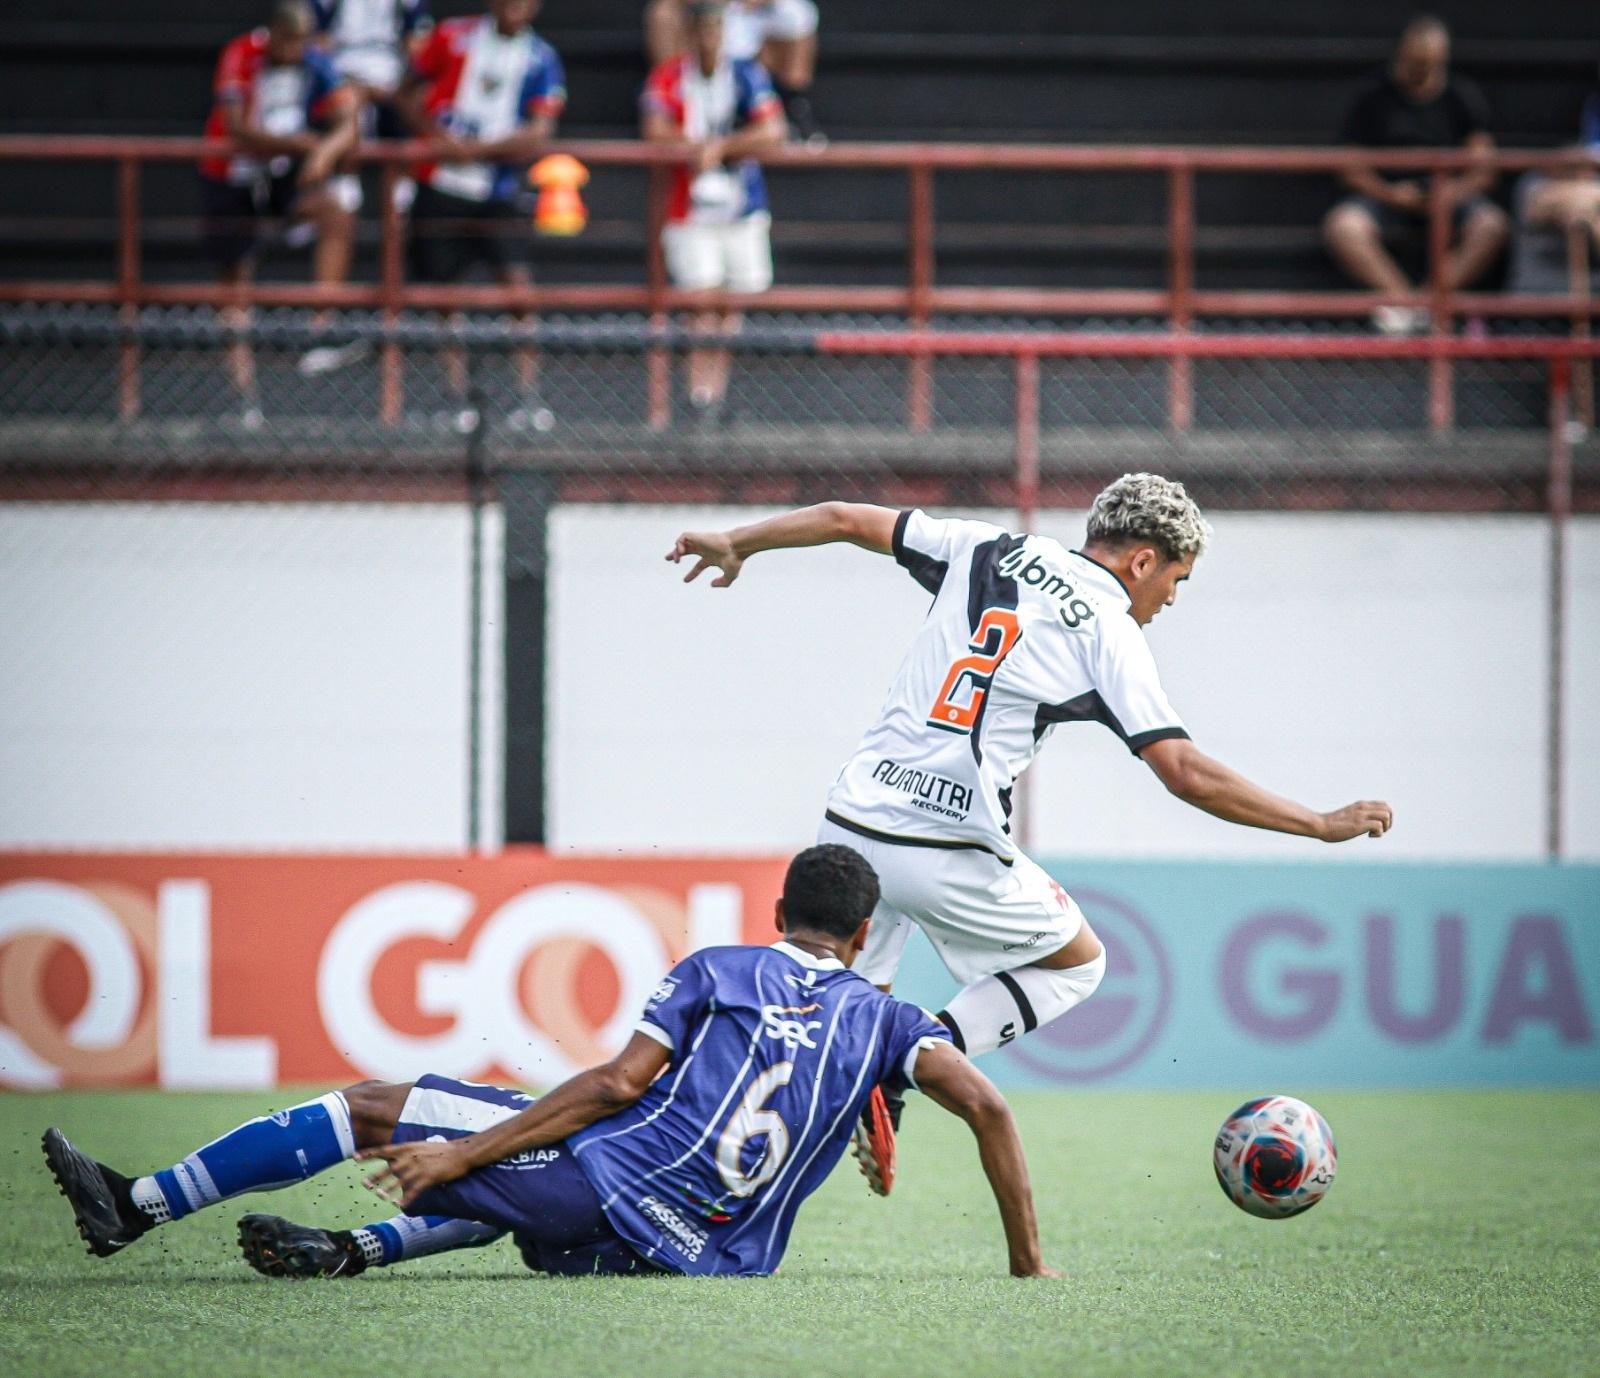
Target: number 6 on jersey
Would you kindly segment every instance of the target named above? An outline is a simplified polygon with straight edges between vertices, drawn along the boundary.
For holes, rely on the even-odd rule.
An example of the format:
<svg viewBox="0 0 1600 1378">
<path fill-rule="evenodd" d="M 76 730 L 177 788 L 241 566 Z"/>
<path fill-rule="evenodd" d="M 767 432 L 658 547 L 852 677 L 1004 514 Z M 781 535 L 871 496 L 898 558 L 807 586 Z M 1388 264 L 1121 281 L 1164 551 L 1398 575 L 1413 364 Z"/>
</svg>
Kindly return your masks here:
<svg viewBox="0 0 1600 1378">
<path fill-rule="evenodd" d="M 928 725 L 960 734 L 970 734 L 978 720 L 992 680 L 1000 665 L 1019 639 L 1021 632 L 1016 611 L 1007 608 L 991 607 L 983 612 L 969 646 L 973 654 L 954 660 L 928 718 Z M 964 689 L 971 690 L 965 702 L 957 702 Z"/>
</svg>

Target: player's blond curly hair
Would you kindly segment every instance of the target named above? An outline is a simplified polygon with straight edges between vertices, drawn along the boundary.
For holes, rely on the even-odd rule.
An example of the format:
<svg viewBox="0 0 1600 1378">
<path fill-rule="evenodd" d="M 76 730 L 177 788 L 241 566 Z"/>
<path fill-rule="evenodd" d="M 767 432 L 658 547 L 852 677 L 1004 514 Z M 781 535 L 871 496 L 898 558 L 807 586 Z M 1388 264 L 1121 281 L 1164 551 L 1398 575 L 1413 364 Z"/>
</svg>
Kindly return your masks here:
<svg viewBox="0 0 1600 1378">
<path fill-rule="evenodd" d="M 1127 473 L 1109 485 L 1095 497 L 1088 516 L 1087 541 L 1117 545 L 1132 541 L 1151 544 L 1169 561 L 1199 556 L 1204 550 L 1212 530 L 1182 484 L 1151 473 Z"/>
</svg>

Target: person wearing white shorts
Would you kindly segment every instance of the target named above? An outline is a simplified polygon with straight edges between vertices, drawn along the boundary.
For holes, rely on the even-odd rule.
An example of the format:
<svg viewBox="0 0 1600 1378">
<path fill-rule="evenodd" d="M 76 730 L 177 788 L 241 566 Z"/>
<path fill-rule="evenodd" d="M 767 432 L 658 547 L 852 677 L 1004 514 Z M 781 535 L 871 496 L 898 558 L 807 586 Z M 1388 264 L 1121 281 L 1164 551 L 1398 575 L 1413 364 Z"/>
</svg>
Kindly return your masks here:
<svg viewBox="0 0 1600 1378">
<path fill-rule="evenodd" d="M 1078 906 L 1046 872 L 1016 849 L 1010 823 L 1012 788 L 1048 738 L 1062 725 L 1097 723 L 1109 729 L 1178 797 L 1226 821 L 1334 842 L 1386 833 L 1393 815 L 1386 802 L 1364 800 L 1325 814 L 1270 793 L 1198 750 L 1167 698 L 1142 628 L 1178 595 L 1211 531 L 1183 487 L 1157 475 L 1129 473 L 1096 497 L 1081 550 L 979 521 L 950 520 L 863 504 L 825 503 L 726 532 L 681 534 L 667 559 L 696 558 L 685 579 L 716 567 L 715 588 L 731 585 L 748 557 L 761 551 L 844 542 L 893 557 L 934 599 L 879 713 L 830 789 L 818 839 L 856 847 L 878 871 L 882 893 L 857 970 L 881 986 L 891 982 L 913 923 L 922 927 L 961 988 L 940 1017 L 969 1056 L 991 1051 L 1066 1013 L 1095 991 L 1105 971 L 1105 951 Z"/>
<path fill-rule="evenodd" d="M 818 831 L 818 841 L 847 845 L 861 853 L 879 875 L 883 898 L 873 913 L 868 942 L 857 965 L 862 976 L 886 989 L 892 982 L 908 939 L 920 925 L 951 975 L 965 986 L 998 974 L 1006 985 L 1005 972 L 1065 949 L 1086 932 L 1083 911 L 1054 878 L 1028 857 L 1018 854 L 1009 865 L 979 849 L 925 849 L 888 842 L 825 819 Z M 1038 1027 L 1038 1014 L 1020 986 L 1008 991 L 1018 1008 L 995 1032 L 999 1047 Z M 952 1024 L 959 1045 L 966 1035 Z"/>
<path fill-rule="evenodd" d="M 819 14 L 814 0 L 729 0 L 725 8 L 723 52 L 731 60 L 759 61 L 772 76 L 794 137 L 814 147 L 827 142 L 811 108 L 811 92 L 815 76 Z M 650 64 L 655 65 L 681 55 L 688 48 L 684 0 L 650 0 L 645 12 L 645 45 Z"/>
<path fill-rule="evenodd" d="M 764 69 L 754 61 L 726 57 L 723 47 L 724 6 L 711 0 L 696 0 L 686 7 L 691 51 L 659 64 L 651 73 L 641 99 L 642 134 L 646 141 L 680 148 L 689 165 L 674 169 L 661 245 L 672 284 L 684 292 L 755 294 L 769 289 L 773 278 L 768 202 L 760 166 L 752 156 L 782 144 L 786 128 L 781 106 Z M 686 361 L 690 404 L 703 416 L 719 415 L 726 396 L 732 357 L 726 348 L 691 349 Z M 726 334 L 738 327 L 737 313 L 709 307 L 695 316 L 698 329 Z"/>
</svg>

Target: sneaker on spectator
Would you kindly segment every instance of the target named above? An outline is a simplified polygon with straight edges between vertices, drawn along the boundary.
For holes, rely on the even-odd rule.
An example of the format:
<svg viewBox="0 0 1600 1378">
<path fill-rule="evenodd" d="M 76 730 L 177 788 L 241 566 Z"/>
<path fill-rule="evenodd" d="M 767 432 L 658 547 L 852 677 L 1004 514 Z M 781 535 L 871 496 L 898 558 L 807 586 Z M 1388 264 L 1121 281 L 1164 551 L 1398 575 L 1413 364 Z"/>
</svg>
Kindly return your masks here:
<svg viewBox="0 0 1600 1378">
<path fill-rule="evenodd" d="M 531 400 L 507 413 L 506 422 L 507 428 L 514 432 L 531 432 L 546 433 L 554 429 L 556 422 L 554 414 L 548 407 L 535 400 Z"/>
<path fill-rule="evenodd" d="M 357 339 L 341 346 L 322 345 L 314 347 L 301 356 L 297 363 L 297 372 L 304 377 L 318 377 L 341 370 L 367 357 L 373 350 L 370 341 Z"/>
<path fill-rule="evenodd" d="M 1400 337 L 1426 333 L 1429 326 L 1429 314 L 1423 309 L 1391 305 L 1377 307 L 1372 314 L 1372 323 L 1378 333 L 1390 337 Z"/>
</svg>

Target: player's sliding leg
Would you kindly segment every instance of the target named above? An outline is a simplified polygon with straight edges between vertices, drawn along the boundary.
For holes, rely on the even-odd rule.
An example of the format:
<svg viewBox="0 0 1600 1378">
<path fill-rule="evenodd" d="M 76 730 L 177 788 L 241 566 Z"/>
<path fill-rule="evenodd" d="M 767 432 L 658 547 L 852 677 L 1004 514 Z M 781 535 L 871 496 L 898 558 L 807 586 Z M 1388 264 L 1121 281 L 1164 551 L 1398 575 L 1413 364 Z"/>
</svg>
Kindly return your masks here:
<svg viewBox="0 0 1600 1378">
<path fill-rule="evenodd" d="M 463 1248 L 482 1247 L 498 1239 L 506 1232 L 494 1226 L 442 1216 L 400 1216 L 351 1230 L 330 1230 L 300 1225 L 278 1216 L 251 1213 L 238 1221 L 238 1240 L 247 1264 L 265 1276 L 300 1279 L 316 1277 L 353 1277 L 371 1267 L 387 1267 L 399 1262 Z"/>
<path fill-rule="evenodd" d="M 242 1193 L 291 1186 L 353 1156 L 358 1149 L 388 1142 L 411 1086 L 367 1082 L 247 1122 L 198 1149 L 174 1165 L 145 1176 L 128 1177 L 82 1153 L 54 1128 L 45 1133 L 43 1146 L 48 1166 L 73 1210 L 78 1229 L 93 1254 L 108 1257 L 155 1228 Z"/>
</svg>

